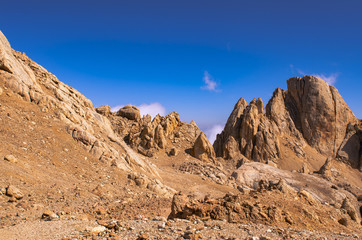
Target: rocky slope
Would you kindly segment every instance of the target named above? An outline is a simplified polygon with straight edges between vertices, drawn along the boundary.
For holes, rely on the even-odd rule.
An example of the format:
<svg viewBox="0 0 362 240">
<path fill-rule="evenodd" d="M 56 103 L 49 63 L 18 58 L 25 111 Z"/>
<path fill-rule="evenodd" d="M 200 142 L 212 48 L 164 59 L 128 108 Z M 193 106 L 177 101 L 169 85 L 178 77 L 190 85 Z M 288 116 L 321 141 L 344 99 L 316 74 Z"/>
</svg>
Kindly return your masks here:
<svg viewBox="0 0 362 240">
<path fill-rule="evenodd" d="M 56 77 L 22 53 L 13 50 L 4 35 L 0 32 L 0 235 L 0 239 L 52 239 L 73 238 L 146 239 L 175 238 L 194 239 L 203 238 L 212 239 L 245 237 L 286 238 L 304 239 L 309 237 L 350 238 L 361 236 L 361 187 L 362 183 L 361 166 L 361 145 L 362 133 L 361 122 L 357 120 L 335 88 L 327 85 L 323 80 L 310 76 L 288 79 L 288 91 L 277 89 L 265 108 L 261 98 L 248 103 L 241 98 L 235 106 L 222 132 L 217 138 L 213 146 L 194 122 L 184 123 L 175 111 L 165 116 L 141 116 L 138 108 L 128 105 L 116 112 L 111 112 L 110 106 L 94 107 L 91 101 L 76 90 L 59 81 Z"/>
</svg>

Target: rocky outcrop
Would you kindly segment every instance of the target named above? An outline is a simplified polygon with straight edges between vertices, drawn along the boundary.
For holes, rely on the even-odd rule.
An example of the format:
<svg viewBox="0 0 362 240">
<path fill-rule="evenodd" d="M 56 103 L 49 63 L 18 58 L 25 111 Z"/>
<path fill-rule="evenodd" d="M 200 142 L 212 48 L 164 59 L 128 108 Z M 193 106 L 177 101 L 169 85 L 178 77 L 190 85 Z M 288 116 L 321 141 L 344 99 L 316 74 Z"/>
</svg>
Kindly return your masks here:
<svg viewBox="0 0 362 240">
<path fill-rule="evenodd" d="M 339 158 L 351 163 L 355 167 L 360 166 L 360 140 L 355 126 L 357 120 L 336 89 L 317 77 L 305 76 L 301 78 L 297 77 L 287 80 L 288 90 L 276 89 L 273 94 L 264 111 L 262 99 L 254 100 L 247 105 L 244 99 L 239 100 L 231 114 L 222 133 L 218 135 L 214 145 L 216 156 L 236 160 L 244 156 L 252 160 L 262 162 L 272 161 L 277 163 L 282 158 L 280 141 L 283 140 L 283 144 L 295 154 L 296 158 L 304 159 L 308 157 L 305 150 L 307 144 L 325 156 L 336 156 L 338 149 L 340 149 L 338 153 Z M 348 129 L 348 124 L 353 124 Z"/>
<path fill-rule="evenodd" d="M 158 176 L 156 168 L 135 154 L 132 149 L 128 149 L 123 140 L 117 137 L 112 129 L 110 121 L 103 115 L 107 115 L 110 111 L 109 107 L 95 109 L 91 101 L 73 88 L 59 81 L 56 77 L 41 66 L 34 62 L 23 53 L 13 50 L 4 35 L 0 31 L 0 83 L 4 88 L 17 94 L 24 100 L 37 104 L 43 112 L 53 112 L 56 118 L 61 120 L 67 126 L 66 131 L 81 145 L 98 159 L 110 165 L 115 161 L 118 162 L 117 166 L 126 171 L 131 171 L 136 170 L 142 172 L 154 177 Z M 131 155 L 128 162 L 123 155 Z"/>
<path fill-rule="evenodd" d="M 197 138 L 191 151 L 191 153 L 194 157 L 206 162 L 211 160 L 215 158 L 215 153 L 213 147 L 206 136 L 202 131 L 199 136 Z"/>
<path fill-rule="evenodd" d="M 112 124 L 114 131 L 122 138 L 124 138 L 129 145 L 143 155 L 151 157 L 158 151 L 162 150 L 169 151 L 176 146 L 180 148 L 181 145 L 188 145 L 193 144 L 196 138 L 201 132 L 197 125 L 192 123 L 187 123 L 181 122 L 178 112 L 172 112 L 165 117 L 158 115 L 153 119 L 148 115 L 141 118 L 129 119 L 130 118 L 120 116 L 117 111 L 117 114 L 110 114 L 109 118 Z"/>
<path fill-rule="evenodd" d="M 251 163 L 246 163 L 233 172 L 232 176 L 234 177 L 237 184 L 241 186 L 246 186 L 252 189 L 256 189 L 260 188 L 260 183 L 263 182 L 268 185 L 277 185 L 280 180 L 282 179 L 292 188 L 297 192 L 303 190 L 307 192 L 318 202 L 322 203 L 326 202 L 332 205 L 340 206 L 346 197 L 350 199 L 356 199 L 353 194 L 342 189 L 337 190 L 331 187 L 334 185 L 330 182 L 315 175 L 305 174 L 279 169 L 269 165 L 255 162 L 249 162 Z"/>
<path fill-rule="evenodd" d="M 335 155 L 345 136 L 346 130 L 349 123 L 356 123 L 357 119 L 344 101 L 336 88 L 328 85 L 325 81 L 317 77 L 309 76 L 305 76 L 302 78 L 297 77 L 287 80 L 288 89 L 285 100 L 285 104 L 294 122 L 296 127 L 302 134 L 307 143 L 316 149 L 321 153 L 327 155 Z"/>
<path fill-rule="evenodd" d="M 108 105 L 103 105 L 105 106 L 97 107 L 95 108 L 96 112 L 107 117 L 111 114 L 111 107 Z"/>
<path fill-rule="evenodd" d="M 239 160 L 244 156 L 250 159 L 257 161 L 265 162 L 269 160 L 278 159 L 280 154 L 278 139 L 276 137 L 277 129 L 275 124 L 266 117 L 262 100 L 260 98 L 252 101 L 248 106 L 244 99 L 240 99 L 235 106 L 233 111 L 229 118 L 225 127 L 222 133 L 218 135 L 214 144 L 216 156 L 231 159 Z"/>
<path fill-rule="evenodd" d="M 345 162 L 350 163 L 353 167 L 358 168 L 361 172 L 362 170 L 362 124 L 361 122 L 358 124 L 350 124 L 348 125 L 346 134 L 344 139 L 341 144 L 337 153 L 337 158 L 342 161 Z"/>
<path fill-rule="evenodd" d="M 119 111 L 115 114 L 118 116 L 124 117 L 130 120 L 136 120 L 140 119 L 140 111 L 137 107 L 130 105 L 126 105 L 126 106 L 118 110 Z"/>
</svg>

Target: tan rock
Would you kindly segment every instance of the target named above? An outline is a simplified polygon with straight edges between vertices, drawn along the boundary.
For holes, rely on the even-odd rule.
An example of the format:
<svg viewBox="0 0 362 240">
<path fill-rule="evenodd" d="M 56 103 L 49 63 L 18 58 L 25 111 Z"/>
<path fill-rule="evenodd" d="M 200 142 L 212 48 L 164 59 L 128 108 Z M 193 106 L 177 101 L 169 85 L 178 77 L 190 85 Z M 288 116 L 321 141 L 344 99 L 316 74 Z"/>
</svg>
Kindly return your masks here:
<svg viewBox="0 0 362 240">
<path fill-rule="evenodd" d="M 53 211 L 47 210 L 45 211 L 44 211 L 41 217 L 42 220 L 48 221 L 52 221 L 59 220 L 59 216 L 55 213 Z"/>
<path fill-rule="evenodd" d="M 109 116 L 111 113 L 111 107 L 108 105 L 103 105 L 105 106 L 97 107 L 95 108 L 96 112 L 105 116 Z"/>
<path fill-rule="evenodd" d="M 12 185 L 9 185 L 6 190 L 6 195 L 10 197 L 13 197 L 19 200 L 20 198 L 21 200 L 24 196 L 20 189 L 19 189 Z"/>
<path fill-rule="evenodd" d="M 209 160 L 215 158 L 215 153 L 213 147 L 209 141 L 206 136 L 202 131 L 196 140 L 193 147 L 191 151 L 192 156 L 199 159 L 203 161 L 211 161 Z"/>
<path fill-rule="evenodd" d="M 329 85 L 320 78 L 311 76 L 304 76 L 303 78 L 294 77 L 287 81 L 288 91 L 285 101 L 289 108 L 296 126 L 301 132 L 306 140 L 311 146 L 316 148 L 320 152 L 324 154 L 331 155 L 336 153 L 344 138 L 346 129 L 349 123 L 356 123 L 357 119 L 342 98 L 335 87 Z"/>
<path fill-rule="evenodd" d="M 10 163 L 14 163 L 18 162 L 18 160 L 15 156 L 11 155 L 6 155 L 4 158 L 4 160 L 10 162 Z"/>
<path fill-rule="evenodd" d="M 348 214 L 351 218 L 354 221 L 358 223 L 360 223 L 360 220 L 357 212 L 355 207 L 352 204 L 346 197 L 343 201 L 341 208 L 342 209 L 346 210 Z"/>
<path fill-rule="evenodd" d="M 130 120 L 136 120 L 140 119 L 140 112 L 139 108 L 136 107 L 131 105 L 126 105 L 126 106 L 118 110 L 119 111 L 115 114 L 118 116 L 124 117 Z"/>
<path fill-rule="evenodd" d="M 158 125 L 155 130 L 155 141 L 158 146 L 163 149 L 164 148 L 166 147 L 167 143 L 167 142 L 163 128 L 161 125 Z"/>
</svg>

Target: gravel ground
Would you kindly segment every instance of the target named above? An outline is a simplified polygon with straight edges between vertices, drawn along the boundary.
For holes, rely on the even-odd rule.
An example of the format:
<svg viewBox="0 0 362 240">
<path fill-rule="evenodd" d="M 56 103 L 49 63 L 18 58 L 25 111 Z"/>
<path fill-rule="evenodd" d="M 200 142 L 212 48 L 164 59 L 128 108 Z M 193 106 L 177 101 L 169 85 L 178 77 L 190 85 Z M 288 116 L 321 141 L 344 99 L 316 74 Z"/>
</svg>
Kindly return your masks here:
<svg viewBox="0 0 362 240">
<path fill-rule="evenodd" d="M 16 225 L 7 227 L 0 229 L 0 240 L 23 239 L 64 239 L 112 239 L 116 240 L 121 239 L 200 239 L 227 239 L 231 240 L 242 239 L 264 240 L 269 239 L 362 239 L 362 233 L 355 234 L 337 233 L 331 233 L 312 231 L 300 230 L 255 224 L 232 224 L 222 221 L 197 221 L 193 222 L 179 219 L 173 220 L 167 220 L 161 217 L 153 220 L 141 219 L 142 220 L 119 221 L 81 221 L 29 221 Z"/>
</svg>

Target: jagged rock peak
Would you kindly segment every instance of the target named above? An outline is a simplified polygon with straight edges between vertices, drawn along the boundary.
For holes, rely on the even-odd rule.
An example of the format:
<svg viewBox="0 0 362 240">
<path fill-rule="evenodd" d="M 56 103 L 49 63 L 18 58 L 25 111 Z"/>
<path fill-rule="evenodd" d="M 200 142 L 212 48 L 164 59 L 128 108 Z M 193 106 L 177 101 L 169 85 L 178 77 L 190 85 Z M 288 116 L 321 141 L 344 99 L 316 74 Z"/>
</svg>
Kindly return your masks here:
<svg viewBox="0 0 362 240">
<path fill-rule="evenodd" d="M 213 147 L 206 136 L 202 131 L 199 136 L 197 138 L 191 151 L 191 152 L 194 157 L 206 162 L 207 162 L 215 158 L 215 153 Z"/>
<path fill-rule="evenodd" d="M 303 78 L 297 77 L 291 78 L 287 80 L 288 90 L 276 89 L 264 110 L 262 99 L 253 100 L 248 104 L 241 98 L 235 106 L 228 120 L 222 133 L 218 135 L 214 145 L 216 156 L 228 159 L 239 159 L 243 155 L 252 160 L 264 162 L 269 160 L 278 161 L 281 157 L 279 139 L 290 139 L 285 143 L 290 150 L 295 153 L 296 157 L 303 158 L 307 155 L 303 149 L 308 144 L 322 154 L 326 156 L 335 156 L 345 137 L 348 124 L 356 124 L 357 120 L 334 86 L 330 86 L 323 80 L 317 77 L 311 76 L 304 76 Z M 359 153 L 354 153 L 356 159 Z M 357 139 L 354 145 L 358 145 Z M 341 152 L 341 156 L 347 156 Z M 356 131 L 349 135 L 354 135 Z M 358 163 L 359 159 L 354 161 Z"/>
</svg>

